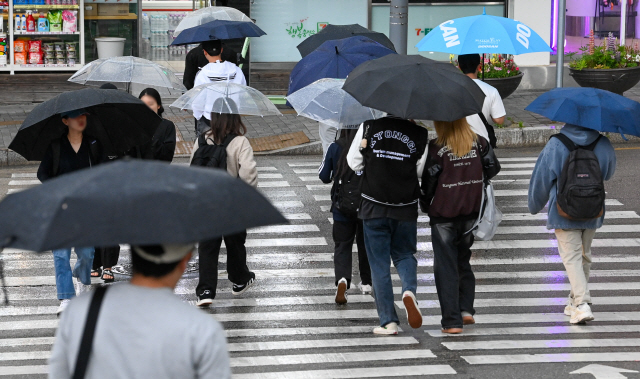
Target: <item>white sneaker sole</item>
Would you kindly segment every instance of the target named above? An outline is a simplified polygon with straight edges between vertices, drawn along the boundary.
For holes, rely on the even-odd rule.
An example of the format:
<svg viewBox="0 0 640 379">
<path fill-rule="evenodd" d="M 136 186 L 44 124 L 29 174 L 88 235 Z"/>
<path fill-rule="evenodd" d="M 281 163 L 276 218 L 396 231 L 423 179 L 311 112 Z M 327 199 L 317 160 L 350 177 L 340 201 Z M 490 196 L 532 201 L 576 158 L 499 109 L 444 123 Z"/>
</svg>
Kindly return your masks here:
<svg viewBox="0 0 640 379">
<path fill-rule="evenodd" d="M 346 293 L 347 291 L 347 283 L 343 282 L 339 282 L 338 285 L 335 298 L 335 302 L 338 304 L 347 304 L 347 301 L 348 302 Z"/>
<path fill-rule="evenodd" d="M 592 321 L 595 319 L 593 315 L 585 315 L 587 316 L 583 316 L 583 317 L 576 320 L 572 319 L 570 321 L 571 324 L 583 324 L 587 322 L 588 321 Z"/>
<path fill-rule="evenodd" d="M 201 299 L 196 302 L 196 306 L 199 307 L 205 307 L 210 305 L 214 302 L 213 301 L 212 299 Z"/>
<path fill-rule="evenodd" d="M 382 329 L 375 328 L 377 329 L 374 329 L 373 333 L 377 335 L 397 335 L 399 331 L 395 330 L 385 329 L 380 328 Z"/>
</svg>

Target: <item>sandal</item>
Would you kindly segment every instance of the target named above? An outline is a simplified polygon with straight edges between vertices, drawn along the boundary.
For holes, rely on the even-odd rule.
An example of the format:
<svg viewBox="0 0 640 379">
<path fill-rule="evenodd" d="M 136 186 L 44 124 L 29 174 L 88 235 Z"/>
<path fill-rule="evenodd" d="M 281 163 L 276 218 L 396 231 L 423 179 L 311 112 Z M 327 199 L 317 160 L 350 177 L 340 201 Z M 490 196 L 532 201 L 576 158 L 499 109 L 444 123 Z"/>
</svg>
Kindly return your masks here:
<svg viewBox="0 0 640 379">
<path fill-rule="evenodd" d="M 111 269 L 104 269 L 102 273 L 102 280 L 106 283 L 114 282 L 115 278 Z M 109 276 L 112 278 L 105 278 L 105 276 Z"/>
<path fill-rule="evenodd" d="M 101 277 L 102 273 L 102 269 L 100 268 L 96 269 L 92 269 L 91 272 L 90 276 L 93 278 L 97 278 Z"/>
</svg>

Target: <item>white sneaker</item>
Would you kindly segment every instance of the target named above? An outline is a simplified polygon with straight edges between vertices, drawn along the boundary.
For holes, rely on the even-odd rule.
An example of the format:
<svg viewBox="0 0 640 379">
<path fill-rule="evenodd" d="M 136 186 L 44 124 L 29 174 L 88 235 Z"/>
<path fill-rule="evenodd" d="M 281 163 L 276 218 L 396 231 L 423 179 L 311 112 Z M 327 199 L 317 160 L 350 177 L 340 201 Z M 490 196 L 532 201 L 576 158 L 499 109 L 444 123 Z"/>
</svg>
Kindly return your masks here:
<svg viewBox="0 0 640 379">
<path fill-rule="evenodd" d="M 410 291 L 405 291 L 402 298 L 405 308 L 407 315 L 407 319 L 408 323 L 412 328 L 416 329 L 421 327 L 423 322 L 421 313 L 419 308 L 414 294 Z"/>
<path fill-rule="evenodd" d="M 571 316 L 570 323 L 573 324 L 585 323 L 585 322 L 594 320 L 593 314 L 588 304 L 587 303 L 583 303 L 573 309 Z"/>
<path fill-rule="evenodd" d="M 372 286 L 367 284 L 363 284 L 361 281 L 358 285 L 359 288 L 363 294 L 372 293 Z"/>
<path fill-rule="evenodd" d="M 398 333 L 398 325 L 394 322 L 392 322 L 384 326 L 376 327 L 373 331 L 374 334 L 385 335 L 397 335 Z"/>
<path fill-rule="evenodd" d="M 335 298 L 335 302 L 338 304 L 346 304 L 347 302 L 347 289 L 348 283 L 346 279 L 347 278 L 341 278 L 338 282 Z"/>
<path fill-rule="evenodd" d="M 59 317 L 64 310 L 65 310 L 68 305 L 70 301 L 70 299 L 62 299 L 59 307 L 57 311 L 57 316 Z"/>
<path fill-rule="evenodd" d="M 91 285 L 86 285 L 81 282 L 80 279 L 76 278 L 76 282 L 75 287 L 76 295 L 79 295 L 85 292 L 87 292 L 91 291 L 92 287 Z"/>
<path fill-rule="evenodd" d="M 567 316 L 571 316 L 573 311 L 575 308 L 572 304 L 568 304 L 564 309 L 564 314 Z"/>
</svg>

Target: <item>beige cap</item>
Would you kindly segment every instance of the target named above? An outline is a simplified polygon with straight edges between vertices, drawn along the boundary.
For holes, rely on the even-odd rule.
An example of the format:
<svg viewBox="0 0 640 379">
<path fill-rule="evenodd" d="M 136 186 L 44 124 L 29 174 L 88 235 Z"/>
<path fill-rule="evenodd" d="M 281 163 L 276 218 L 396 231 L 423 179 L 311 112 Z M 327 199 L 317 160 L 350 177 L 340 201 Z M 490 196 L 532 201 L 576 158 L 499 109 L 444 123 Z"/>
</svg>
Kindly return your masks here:
<svg viewBox="0 0 640 379">
<path fill-rule="evenodd" d="M 158 264 L 166 264 L 178 262 L 195 249 L 195 244 L 174 245 L 168 244 L 164 245 L 142 246 L 132 246 L 133 251 L 142 258 L 147 261 Z"/>
</svg>

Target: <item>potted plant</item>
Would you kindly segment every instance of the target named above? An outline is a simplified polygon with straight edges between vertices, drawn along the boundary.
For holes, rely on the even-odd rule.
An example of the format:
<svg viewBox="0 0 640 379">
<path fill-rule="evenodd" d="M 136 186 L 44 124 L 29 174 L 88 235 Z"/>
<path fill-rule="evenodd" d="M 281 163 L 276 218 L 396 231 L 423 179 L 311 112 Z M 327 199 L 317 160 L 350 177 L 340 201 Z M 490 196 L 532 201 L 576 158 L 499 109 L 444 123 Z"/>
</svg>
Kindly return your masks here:
<svg viewBox="0 0 640 379">
<path fill-rule="evenodd" d="M 511 95 L 519 87 L 523 74 L 515 63 L 512 55 L 505 55 L 493 54 L 484 56 L 484 61 L 483 72 L 478 73 L 479 78 L 497 89 L 500 95 L 503 99 Z M 453 62 L 453 56 L 450 61 L 458 67 L 458 62 Z"/>
<path fill-rule="evenodd" d="M 621 94 L 635 86 L 640 80 L 640 53 L 636 42 L 635 46 L 619 46 L 612 33 L 604 40 L 602 46 L 595 46 L 593 31 L 591 31 L 589 45 L 581 48 L 582 54 L 579 59 L 572 59 L 570 65 L 570 74 L 581 87 L 592 87 L 602 89 Z"/>
</svg>

